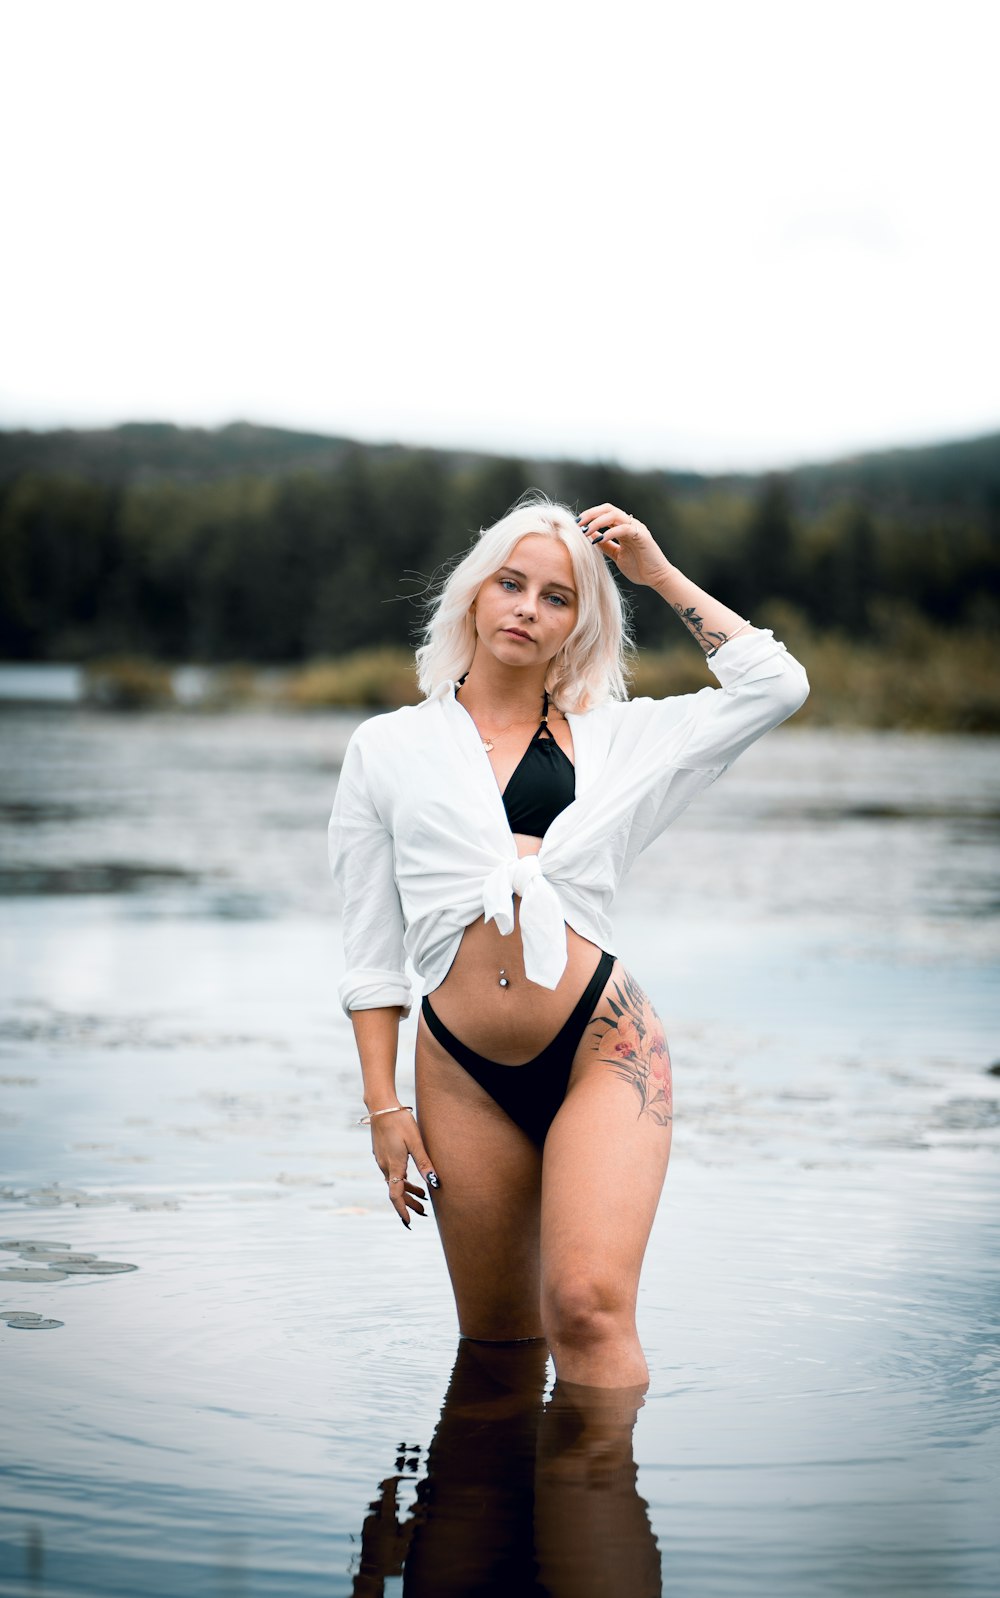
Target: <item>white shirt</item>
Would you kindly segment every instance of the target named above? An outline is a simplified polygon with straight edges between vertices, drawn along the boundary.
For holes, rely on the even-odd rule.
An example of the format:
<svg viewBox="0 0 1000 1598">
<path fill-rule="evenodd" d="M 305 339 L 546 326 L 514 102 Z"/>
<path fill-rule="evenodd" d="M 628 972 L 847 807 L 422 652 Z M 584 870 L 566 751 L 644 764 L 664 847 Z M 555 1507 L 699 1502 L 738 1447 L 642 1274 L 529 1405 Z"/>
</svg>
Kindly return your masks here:
<svg viewBox="0 0 1000 1598">
<path fill-rule="evenodd" d="M 756 739 L 797 710 L 808 695 L 806 672 L 769 630 L 757 630 L 724 643 L 707 661 L 722 686 L 684 695 L 610 702 L 567 719 L 573 737 L 576 799 L 551 822 L 537 854 L 519 859 L 494 773 L 474 721 L 455 696 L 455 683 L 447 680 L 423 703 L 370 718 L 357 728 L 348 744 L 330 818 L 328 838 L 331 870 L 341 898 L 347 971 L 338 991 L 344 1011 L 399 1005 L 408 1015 L 413 995 L 404 967 L 408 955 L 428 994 L 444 980 L 466 927 L 482 915 L 510 935 L 514 925 L 513 895 L 521 898 L 520 923 L 526 977 L 547 989 L 555 989 L 567 963 L 566 923 L 587 940 L 613 953 L 610 907 L 619 883 L 639 854 Z"/>
</svg>

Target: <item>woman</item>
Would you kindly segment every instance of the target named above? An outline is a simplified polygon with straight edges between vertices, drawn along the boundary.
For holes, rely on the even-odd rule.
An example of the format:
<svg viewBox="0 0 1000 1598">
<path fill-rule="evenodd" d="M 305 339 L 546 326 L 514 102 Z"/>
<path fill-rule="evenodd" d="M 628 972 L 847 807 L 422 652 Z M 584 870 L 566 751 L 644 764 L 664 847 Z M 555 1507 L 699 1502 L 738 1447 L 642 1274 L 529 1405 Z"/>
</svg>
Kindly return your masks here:
<svg viewBox="0 0 1000 1598">
<path fill-rule="evenodd" d="M 485 531 L 445 583 L 417 659 L 424 704 L 369 719 L 352 735 L 330 821 L 331 866 L 342 897 L 347 971 L 339 994 L 355 1030 L 375 1157 L 402 1223 L 424 1212 L 425 1189 L 406 1177 L 410 1159 L 431 1190 L 464 1337 L 492 1342 L 545 1338 L 562 1381 L 603 1388 L 645 1383 L 649 1376 L 634 1324 L 640 1267 L 667 1168 L 671 1133 L 671 1062 L 662 1027 L 641 987 L 616 957 L 608 910 L 619 881 L 641 851 L 754 740 L 797 710 L 809 690 L 804 672 L 779 643 L 694 585 L 672 566 L 645 526 L 612 504 L 595 505 L 580 515 L 537 497 Z M 619 594 L 606 560 L 631 582 L 654 587 L 699 642 L 723 687 L 665 699 L 624 701 L 623 653 L 627 645 Z M 395 1094 L 398 1021 L 411 1007 L 404 957 L 409 956 L 424 986 L 416 1048 L 417 1119 Z"/>
</svg>

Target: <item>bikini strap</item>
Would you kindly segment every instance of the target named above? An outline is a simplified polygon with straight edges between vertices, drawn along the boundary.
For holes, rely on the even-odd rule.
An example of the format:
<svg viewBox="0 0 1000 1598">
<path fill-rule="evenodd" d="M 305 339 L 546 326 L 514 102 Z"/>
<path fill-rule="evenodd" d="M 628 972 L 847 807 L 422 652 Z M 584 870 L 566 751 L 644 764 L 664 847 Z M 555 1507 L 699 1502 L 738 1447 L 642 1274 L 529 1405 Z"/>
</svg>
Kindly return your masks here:
<svg viewBox="0 0 1000 1598">
<path fill-rule="evenodd" d="M 541 720 L 534 737 L 533 742 L 548 742 L 557 743 L 548 723 L 549 697 L 547 691 L 543 687 L 543 711 Z"/>
</svg>

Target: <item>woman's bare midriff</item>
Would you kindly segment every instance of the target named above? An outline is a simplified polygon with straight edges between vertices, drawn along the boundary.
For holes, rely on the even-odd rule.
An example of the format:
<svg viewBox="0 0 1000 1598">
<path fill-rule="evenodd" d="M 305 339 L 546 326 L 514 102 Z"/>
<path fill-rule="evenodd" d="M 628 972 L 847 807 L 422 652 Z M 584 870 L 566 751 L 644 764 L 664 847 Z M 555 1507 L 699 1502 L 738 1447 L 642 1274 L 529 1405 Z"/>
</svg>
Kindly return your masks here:
<svg viewBox="0 0 1000 1598">
<path fill-rule="evenodd" d="M 568 963 L 556 989 L 549 990 L 529 981 L 525 976 L 519 922 L 520 900 L 514 897 L 515 925 L 511 935 L 501 935 L 494 922 L 479 918 L 465 929 L 460 947 L 443 982 L 430 995 L 430 1004 L 441 1021 L 468 1047 L 497 1063 L 518 1066 L 534 1058 L 553 1038 L 570 1015 L 600 961 L 601 949 L 566 926 Z M 542 840 L 514 834 L 519 857 L 537 853 Z M 508 985 L 500 986 L 501 969 Z"/>
</svg>

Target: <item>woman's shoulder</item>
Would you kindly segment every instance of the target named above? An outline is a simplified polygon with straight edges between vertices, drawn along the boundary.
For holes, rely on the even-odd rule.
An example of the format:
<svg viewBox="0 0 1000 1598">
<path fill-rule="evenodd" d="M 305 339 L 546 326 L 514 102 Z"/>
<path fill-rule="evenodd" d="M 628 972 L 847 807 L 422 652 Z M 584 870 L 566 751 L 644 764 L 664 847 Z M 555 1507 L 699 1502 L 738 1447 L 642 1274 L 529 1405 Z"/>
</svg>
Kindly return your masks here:
<svg viewBox="0 0 1000 1598">
<path fill-rule="evenodd" d="M 406 705 L 393 710 L 379 711 L 365 717 L 357 726 L 350 739 L 365 748 L 378 748 L 388 746 L 417 732 L 418 718 L 427 701 L 418 705 Z"/>
<path fill-rule="evenodd" d="M 689 692 L 655 698 L 648 696 L 637 696 L 622 700 L 608 700 L 581 713 L 571 714 L 573 720 L 592 728 L 611 729 L 645 722 L 654 717 L 661 718 L 673 714 L 682 715 L 694 696 Z"/>
<path fill-rule="evenodd" d="M 645 696 L 606 702 L 576 717 L 571 717 L 575 742 L 582 756 L 590 766 L 629 760 L 662 745 L 664 738 L 673 736 L 676 729 L 693 711 L 693 702 L 699 698 L 699 693 L 687 693 L 655 698 Z M 711 695 L 716 691 L 707 686 L 699 692 Z"/>
<path fill-rule="evenodd" d="M 341 769 L 341 781 L 357 784 L 366 789 L 380 809 L 391 804 L 392 796 L 400 791 L 407 771 L 412 768 L 415 743 L 411 730 L 419 707 L 407 706 L 392 711 L 378 712 L 367 716 L 355 726 L 346 744 Z"/>
<path fill-rule="evenodd" d="M 392 775 L 406 758 L 416 739 L 420 706 L 404 706 L 392 711 L 378 712 L 365 717 L 353 730 L 346 746 L 345 761 L 361 761 L 364 769 L 370 773 L 379 770 Z"/>
</svg>

